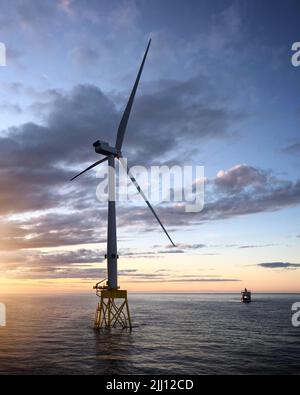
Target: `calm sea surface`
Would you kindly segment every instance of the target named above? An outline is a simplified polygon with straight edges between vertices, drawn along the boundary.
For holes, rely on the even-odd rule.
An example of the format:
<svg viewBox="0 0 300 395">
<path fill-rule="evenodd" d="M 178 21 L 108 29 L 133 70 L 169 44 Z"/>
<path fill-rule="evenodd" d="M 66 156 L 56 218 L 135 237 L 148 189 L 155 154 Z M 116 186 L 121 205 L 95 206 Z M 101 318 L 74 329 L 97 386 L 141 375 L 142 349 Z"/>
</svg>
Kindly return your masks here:
<svg viewBox="0 0 300 395">
<path fill-rule="evenodd" d="M 291 305 L 295 302 L 300 302 L 300 295 L 254 295 L 252 304 L 246 305 L 239 302 L 239 295 L 175 294 L 130 294 L 130 301 L 131 312 L 135 326 L 131 333 L 125 330 L 118 330 L 95 332 L 91 326 L 98 297 L 93 295 L 57 296 L 1 296 L 0 302 L 5 303 L 7 310 L 7 326 L 0 329 L 0 374 L 188 374 L 300 374 L 300 329 L 291 326 Z"/>
</svg>

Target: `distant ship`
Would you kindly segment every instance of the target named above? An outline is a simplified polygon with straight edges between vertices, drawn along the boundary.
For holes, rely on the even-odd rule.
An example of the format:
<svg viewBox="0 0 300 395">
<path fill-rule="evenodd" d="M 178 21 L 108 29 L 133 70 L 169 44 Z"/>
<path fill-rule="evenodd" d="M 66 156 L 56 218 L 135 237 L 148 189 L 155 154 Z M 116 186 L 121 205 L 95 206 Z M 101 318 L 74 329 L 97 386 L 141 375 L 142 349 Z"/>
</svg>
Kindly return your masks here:
<svg viewBox="0 0 300 395">
<path fill-rule="evenodd" d="M 241 301 L 244 303 L 250 303 L 251 301 L 251 291 L 248 291 L 245 287 L 244 291 L 241 292 Z"/>
</svg>

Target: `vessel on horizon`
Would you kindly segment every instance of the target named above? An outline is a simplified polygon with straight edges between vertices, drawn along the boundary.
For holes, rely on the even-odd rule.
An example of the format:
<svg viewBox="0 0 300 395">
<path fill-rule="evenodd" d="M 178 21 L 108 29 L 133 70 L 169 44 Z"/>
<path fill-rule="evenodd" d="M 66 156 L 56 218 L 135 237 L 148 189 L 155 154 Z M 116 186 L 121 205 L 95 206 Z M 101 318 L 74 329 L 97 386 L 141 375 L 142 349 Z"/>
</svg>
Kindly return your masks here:
<svg viewBox="0 0 300 395">
<path fill-rule="evenodd" d="M 248 291 L 246 287 L 241 293 L 241 301 L 244 303 L 250 303 L 251 301 L 251 291 Z"/>
</svg>

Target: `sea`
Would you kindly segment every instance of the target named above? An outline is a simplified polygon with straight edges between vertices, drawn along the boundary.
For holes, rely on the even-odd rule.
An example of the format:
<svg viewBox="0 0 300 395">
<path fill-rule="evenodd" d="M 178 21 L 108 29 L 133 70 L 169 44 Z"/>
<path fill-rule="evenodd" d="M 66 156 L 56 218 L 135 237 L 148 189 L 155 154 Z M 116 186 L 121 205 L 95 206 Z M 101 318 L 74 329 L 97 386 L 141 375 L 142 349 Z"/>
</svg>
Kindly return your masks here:
<svg viewBox="0 0 300 395">
<path fill-rule="evenodd" d="M 98 299 L 94 294 L 56 295 L 26 295 L 0 296 L 0 302 L 6 304 L 6 327 L 0 327 L 0 374 L 42 375 L 59 374 L 83 375 L 180 374 L 195 374 L 199 375 L 216 374 L 300 374 L 300 328 L 292 325 L 292 305 L 296 302 L 300 302 L 300 294 L 254 294 L 252 304 L 241 304 L 239 294 L 144 294 L 131 293 L 129 297 L 133 326 L 132 330 L 117 329 L 94 331 L 93 326 L 94 313 Z"/>
</svg>

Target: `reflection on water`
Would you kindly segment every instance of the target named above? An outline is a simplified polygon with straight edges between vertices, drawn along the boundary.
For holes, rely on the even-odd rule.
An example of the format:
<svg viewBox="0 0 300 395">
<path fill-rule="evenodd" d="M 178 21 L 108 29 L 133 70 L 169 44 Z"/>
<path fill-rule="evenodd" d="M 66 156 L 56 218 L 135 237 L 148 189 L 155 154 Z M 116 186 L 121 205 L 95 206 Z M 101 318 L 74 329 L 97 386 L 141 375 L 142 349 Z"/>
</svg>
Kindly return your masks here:
<svg viewBox="0 0 300 395">
<path fill-rule="evenodd" d="M 7 326 L 0 329 L 0 373 L 45 374 L 148 374 L 184 373 L 191 374 L 274 373 L 300 373 L 300 329 L 291 327 L 291 304 L 300 300 L 300 295 L 254 295 L 254 303 L 246 305 L 239 302 L 240 295 L 162 294 L 130 294 L 130 305 L 135 327 L 132 332 L 123 329 L 94 331 L 92 325 L 97 299 L 92 295 L 36 297 L 22 296 L 2 297 L 0 301 L 7 304 Z"/>
</svg>

